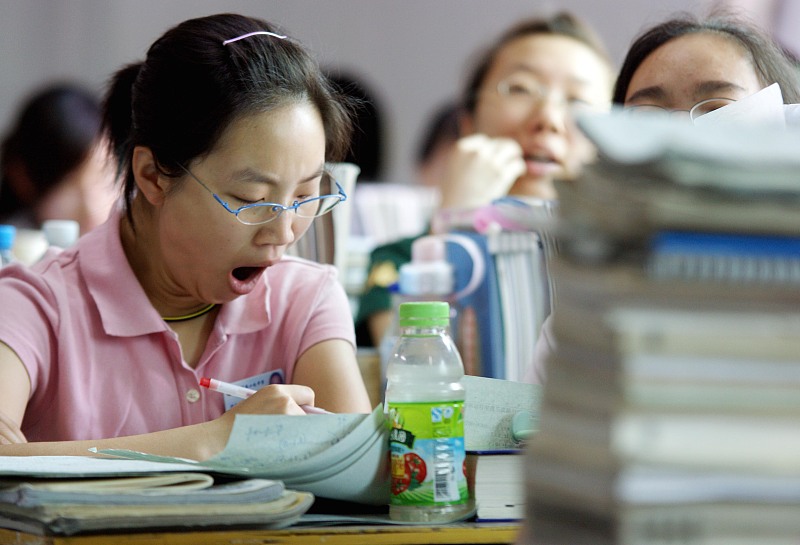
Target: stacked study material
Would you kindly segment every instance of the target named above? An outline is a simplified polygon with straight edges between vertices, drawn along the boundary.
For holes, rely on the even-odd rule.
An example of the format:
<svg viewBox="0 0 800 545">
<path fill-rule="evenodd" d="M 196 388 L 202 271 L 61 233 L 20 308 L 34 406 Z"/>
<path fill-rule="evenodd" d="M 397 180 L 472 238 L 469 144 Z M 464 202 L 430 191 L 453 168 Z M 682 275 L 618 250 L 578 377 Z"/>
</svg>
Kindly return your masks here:
<svg viewBox="0 0 800 545">
<path fill-rule="evenodd" d="M 468 238 L 477 246 L 484 263 L 485 275 L 476 289 L 458 298 L 459 328 L 460 349 L 467 373 L 500 379 L 521 380 L 533 357 L 533 349 L 542 324 L 549 313 L 554 296 L 547 265 L 557 249 L 549 229 L 556 212 L 556 202 L 537 199 L 522 200 L 506 198 L 474 210 L 449 210 L 437 217 L 438 227 L 456 237 Z M 474 268 L 473 257 L 456 243 L 448 243 L 448 259 L 455 268 L 457 289 L 462 290 L 465 278 L 471 278 Z"/>
<path fill-rule="evenodd" d="M 465 432 L 466 462 L 465 469 L 472 496 L 476 502 L 476 521 L 517 521 L 523 519 L 525 498 L 523 441 L 536 431 L 541 387 L 537 385 L 475 376 L 466 376 L 462 379 L 466 392 Z"/>
<path fill-rule="evenodd" d="M 471 488 L 470 492 L 476 501 L 476 521 L 518 521 L 524 518 L 525 490 L 522 479 L 525 458 L 520 448 L 515 449 L 480 451 L 468 451 L 466 458 L 466 472 Z"/>
<path fill-rule="evenodd" d="M 171 464 L 77 456 L 41 457 L 0 457 L 0 526 L 42 535 L 70 535 L 84 532 L 146 530 L 169 528 L 281 528 L 297 522 L 313 503 L 313 495 L 286 489 L 281 481 L 243 478 L 228 479 L 203 472 L 194 466 L 182 463 Z"/>
<path fill-rule="evenodd" d="M 800 231 L 800 135 L 753 126 L 704 128 L 662 119 L 611 115 L 583 120 L 583 129 L 599 148 L 601 158 L 573 184 L 561 186 L 560 253 L 550 270 L 557 279 L 558 303 L 552 315 L 556 349 L 547 364 L 548 381 L 544 389 L 539 432 L 532 441 L 527 468 L 528 510 L 533 543 L 608 544 L 790 543 L 800 535 L 800 315 L 800 294 L 797 290 Z"/>
</svg>

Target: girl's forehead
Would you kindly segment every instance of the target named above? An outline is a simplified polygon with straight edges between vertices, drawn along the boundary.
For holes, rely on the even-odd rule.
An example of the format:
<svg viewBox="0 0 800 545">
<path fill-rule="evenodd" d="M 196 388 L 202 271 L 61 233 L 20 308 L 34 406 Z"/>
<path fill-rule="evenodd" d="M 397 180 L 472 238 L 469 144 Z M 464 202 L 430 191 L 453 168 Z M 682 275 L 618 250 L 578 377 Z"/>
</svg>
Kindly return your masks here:
<svg viewBox="0 0 800 545">
<path fill-rule="evenodd" d="M 646 89 L 655 88 L 675 99 L 695 99 L 712 83 L 721 88 L 720 83 L 727 83 L 730 88 L 740 90 L 742 95 L 752 94 L 763 87 L 752 61 L 749 51 L 731 38 L 715 33 L 702 32 L 684 35 L 671 40 L 652 51 L 642 62 L 634 73 L 626 93 L 626 101 Z"/>
<path fill-rule="evenodd" d="M 586 44 L 576 39 L 564 35 L 539 33 L 519 37 L 505 44 L 498 52 L 487 74 L 487 80 L 493 77 L 502 77 L 518 70 L 525 70 L 544 77 L 551 76 L 560 77 L 580 81 L 597 81 L 610 86 L 611 70 L 603 58 L 594 50 Z"/>
</svg>

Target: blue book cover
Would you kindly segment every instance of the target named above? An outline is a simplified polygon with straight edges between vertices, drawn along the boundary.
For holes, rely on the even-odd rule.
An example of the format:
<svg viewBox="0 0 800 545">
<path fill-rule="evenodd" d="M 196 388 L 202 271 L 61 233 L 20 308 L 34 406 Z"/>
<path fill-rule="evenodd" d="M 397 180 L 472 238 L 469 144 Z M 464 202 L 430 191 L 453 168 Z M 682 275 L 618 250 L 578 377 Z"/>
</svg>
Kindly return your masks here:
<svg viewBox="0 0 800 545">
<path fill-rule="evenodd" d="M 800 237 L 754 234 L 665 231 L 653 236 L 650 243 L 647 267 L 650 274 L 656 278 L 669 279 L 756 283 L 765 285 L 778 284 L 800 284 Z"/>
<path fill-rule="evenodd" d="M 454 231 L 451 235 L 462 236 L 474 242 L 477 246 L 484 261 L 484 275 L 482 280 L 474 291 L 459 298 L 455 302 L 458 313 L 459 346 L 467 373 L 493 378 L 505 378 L 505 362 L 504 357 L 502 312 L 497 277 L 493 257 L 488 250 L 485 235 L 468 231 Z M 452 241 L 447 242 L 447 259 L 453 265 L 454 271 L 456 292 L 462 291 L 472 279 L 474 263 L 467 250 L 461 245 Z"/>
</svg>

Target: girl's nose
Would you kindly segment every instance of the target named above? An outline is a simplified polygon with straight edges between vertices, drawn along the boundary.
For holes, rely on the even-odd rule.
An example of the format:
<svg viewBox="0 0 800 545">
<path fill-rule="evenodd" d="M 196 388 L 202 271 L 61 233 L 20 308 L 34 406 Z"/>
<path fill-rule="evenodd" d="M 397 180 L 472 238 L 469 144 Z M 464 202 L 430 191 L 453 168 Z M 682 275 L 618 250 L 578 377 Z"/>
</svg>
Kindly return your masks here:
<svg viewBox="0 0 800 545">
<path fill-rule="evenodd" d="M 298 219 L 294 210 L 284 210 L 277 218 L 269 222 L 257 226 L 258 230 L 256 242 L 260 245 L 264 244 L 280 246 L 290 244 L 295 241 L 295 236 L 293 228 L 293 224 Z"/>
<path fill-rule="evenodd" d="M 531 109 L 529 113 L 528 120 L 529 126 L 535 130 L 545 130 L 559 132 L 563 132 L 566 127 L 566 121 L 569 114 L 569 106 L 566 99 L 562 93 L 552 90 L 548 90 L 536 103 Z"/>
</svg>

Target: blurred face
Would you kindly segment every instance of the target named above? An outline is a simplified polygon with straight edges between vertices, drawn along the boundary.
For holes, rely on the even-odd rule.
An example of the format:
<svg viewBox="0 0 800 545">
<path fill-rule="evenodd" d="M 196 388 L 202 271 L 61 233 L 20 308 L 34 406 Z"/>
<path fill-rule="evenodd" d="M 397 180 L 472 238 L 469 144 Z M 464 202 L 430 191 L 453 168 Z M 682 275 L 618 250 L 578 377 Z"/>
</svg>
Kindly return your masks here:
<svg viewBox="0 0 800 545">
<path fill-rule="evenodd" d="M 625 106 L 657 106 L 670 110 L 684 110 L 688 112 L 696 103 L 713 98 L 736 100 L 752 94 L 763 88 L 746 50 L 730 39 L 718 34 L 705 32 L 685 35 L 671 40 L 653 51 L 635 71 L 625 95 Z"/>
<path fill-rule="evenodd" d="M 484 81 L 473 117 L 468 120 L 468 131 L 494 137 L 509 137 L 515 139 L 522 148 L 527 171 L 513 184 L 510 194 L 539 196 L 543 194 L 541 187 L 550 185 L 555 177 L 572 178 L 583 164 L 593 156 L 593 148 L 570 120 L 570 109 L 575 106 L 606 108 L 610 101 L 611 78 L 609 68 L 602 58 L 586 45 L 569 37 L 539 34 L 515 39 L 500 50 Z"/>
<path fill-rule="evenodd" d="M 285 211 L 276 219 L 262 225 L 243 225 L 216 200 L 200 183 L 186 175 L 180 189 L 167 196 L 161 209 L 158 235 L 161 252 L 171 276 L 181 291 L 203 301 L 223 303 L 253 290 L 265 269 L 279 261 L 287 248 L 307 230 L 313 219 L 298 217 L 294 211 Z M 214 193 L 235 210 L 250 203 L 269 202 L 287 205 L 319 195 L 325 155 L 325 134 L 319 112 L 311 105 L 304 103 L 284 106 L 276 110 L 244 117 L 232 123 L 210 154 L 185 166 Z"/>
<path fill-rule="evenodd" d="M 69 219 L 77 221 L 80 227 L 80 233 L 84 234 L 106 220 L 119 194 L 115 182 L 114 166 L 109 157 L 105 141 L 101 141 L 92 148 L 85 160 L 69 173 L 51 190 L 40 200 L 36 207 L 37 220 L 41 223 L 50 219 Z"/>
</svg>

